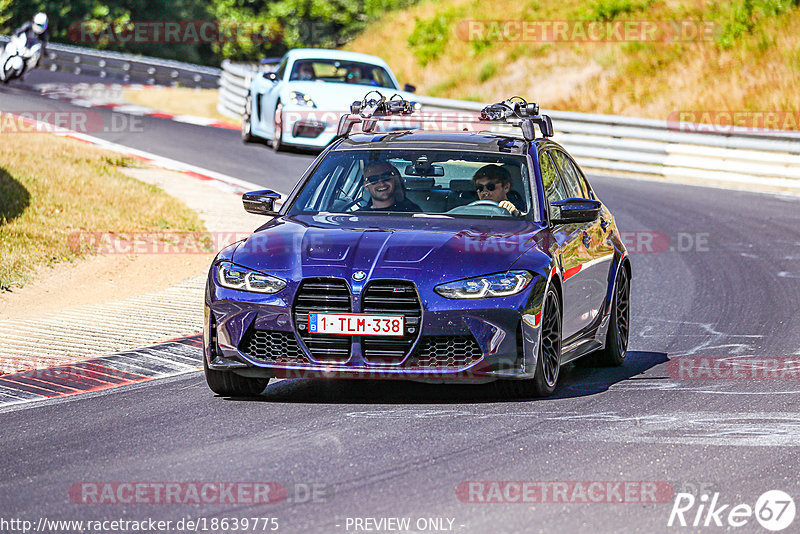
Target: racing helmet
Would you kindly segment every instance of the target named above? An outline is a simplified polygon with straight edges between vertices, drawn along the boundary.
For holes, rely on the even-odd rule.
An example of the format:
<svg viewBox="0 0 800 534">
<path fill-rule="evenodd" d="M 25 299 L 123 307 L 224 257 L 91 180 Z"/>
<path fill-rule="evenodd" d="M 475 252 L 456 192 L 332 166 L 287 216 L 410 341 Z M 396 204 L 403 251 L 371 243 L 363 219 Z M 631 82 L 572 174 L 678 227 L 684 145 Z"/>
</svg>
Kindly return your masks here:
<svg viewBox="0 0 800 534">
<path fill-rule="evenodd" d="M 38 35 L 40 35 L 45 32 L 48 26 L 48 19 L 47 15 L 43 12 L 39 12 L 33 17 L 32 26 L 33 31 Z"/>
</svg>

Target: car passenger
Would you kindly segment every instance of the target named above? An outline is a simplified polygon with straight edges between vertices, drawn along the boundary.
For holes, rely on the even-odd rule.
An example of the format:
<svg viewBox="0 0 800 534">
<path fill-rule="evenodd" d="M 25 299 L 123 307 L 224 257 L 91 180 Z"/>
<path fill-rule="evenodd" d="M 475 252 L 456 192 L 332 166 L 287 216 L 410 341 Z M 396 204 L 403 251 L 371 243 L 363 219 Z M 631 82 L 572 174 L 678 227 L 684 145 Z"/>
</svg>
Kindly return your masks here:
<svg viewBox="0 0 800 534">
<path fill-rule="evenodd" d="M 364 185 L 371 198 L 368 205 L 358 211 L 384 211 L 407 212 L 421 212 L 422 210 L 418 205 L 404 197 L 398 201 L 397 196 L 402 189 L 400 182 L 400 172 L 392 165 L 383 161 L 367 163 L 364 168 Z"/>
<path fill-rule="evenodd" d="M 476 171 L 472 178 L 479 200 L 490 200 L 498 203 L 500 207 L 504 208 L 513 216 L 520 216 L 525 214 L 507 198 L 511 187 L 511 178 L 507 169 L 495 164 L 489 164 L 482 167 Z"/>
</svg>

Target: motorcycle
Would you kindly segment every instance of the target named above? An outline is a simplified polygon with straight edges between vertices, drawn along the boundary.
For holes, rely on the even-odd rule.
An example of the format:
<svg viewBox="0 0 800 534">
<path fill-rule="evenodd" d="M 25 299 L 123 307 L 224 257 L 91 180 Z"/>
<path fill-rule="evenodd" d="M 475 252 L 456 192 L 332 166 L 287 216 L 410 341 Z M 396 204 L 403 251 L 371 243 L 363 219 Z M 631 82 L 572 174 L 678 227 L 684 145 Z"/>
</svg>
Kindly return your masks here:
<svg viewBox="0 0 800 534">
<path fill-rule="evenodd" d="M 23 34 L 12 37 L 5 47 L 3 52 L 0 56 L 0 79 L 3 83 L 7 83 L 13 79 L 19 78 L 26 72 L 36 67 L 40 59 L 42 44 L 37 42 L 29 48 L 26 36 Z"/>
</svg>

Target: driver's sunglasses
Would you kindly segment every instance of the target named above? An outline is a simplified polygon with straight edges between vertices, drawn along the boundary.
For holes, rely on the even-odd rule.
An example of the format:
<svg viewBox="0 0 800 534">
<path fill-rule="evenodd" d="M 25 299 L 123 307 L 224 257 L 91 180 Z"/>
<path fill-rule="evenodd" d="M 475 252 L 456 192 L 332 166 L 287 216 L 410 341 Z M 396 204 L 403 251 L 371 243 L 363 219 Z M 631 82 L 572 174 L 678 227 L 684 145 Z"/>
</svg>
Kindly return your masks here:
<svg viewBox="0 0 800 534">
<path fill-rule="evenodd" d="M 392 171 L 388 171 L 377 175 L 373 175 L 365 178 L 368 184 L 375 184 L 381 182 L 392 180 L 397 175 Z"/>
<path fill-rule="evenodd" d="M 491 192 L 494 191 L 499 184 L 498 182 L 489 182 L 491 183 L 483 184 L 476 184 L 476 191 L 479 193 L 483 191 L 485 189 Z"/>
</svg>

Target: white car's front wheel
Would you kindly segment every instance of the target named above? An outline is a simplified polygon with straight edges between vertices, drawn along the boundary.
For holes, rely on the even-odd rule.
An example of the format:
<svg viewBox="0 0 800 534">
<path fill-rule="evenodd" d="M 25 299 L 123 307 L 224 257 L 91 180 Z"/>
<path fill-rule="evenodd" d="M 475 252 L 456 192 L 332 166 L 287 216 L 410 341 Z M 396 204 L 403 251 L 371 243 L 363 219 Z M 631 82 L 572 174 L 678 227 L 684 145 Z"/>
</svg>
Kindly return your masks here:
<svg viewBox="0 0 800 534">
<path fill-rule="evenodd" d="M 276 107 L 273 120 L 274 126 L 273 138 L 271 144 L 274 151 L 278 152 L 282 150 L 283 146 L 282 139 L 283 127 L 282 104 L 279 100 Z"/>
<path fill-rule="evenodd" d="M 242 116 L 242 125 L 241 134 L 242 140 L 246 143 L 252 142 L 255 140 L 252 134 L 251 118 L 252 116 L 252 95 L 248 94 L 245 104 L 244 112 Z"/>
</svg>

